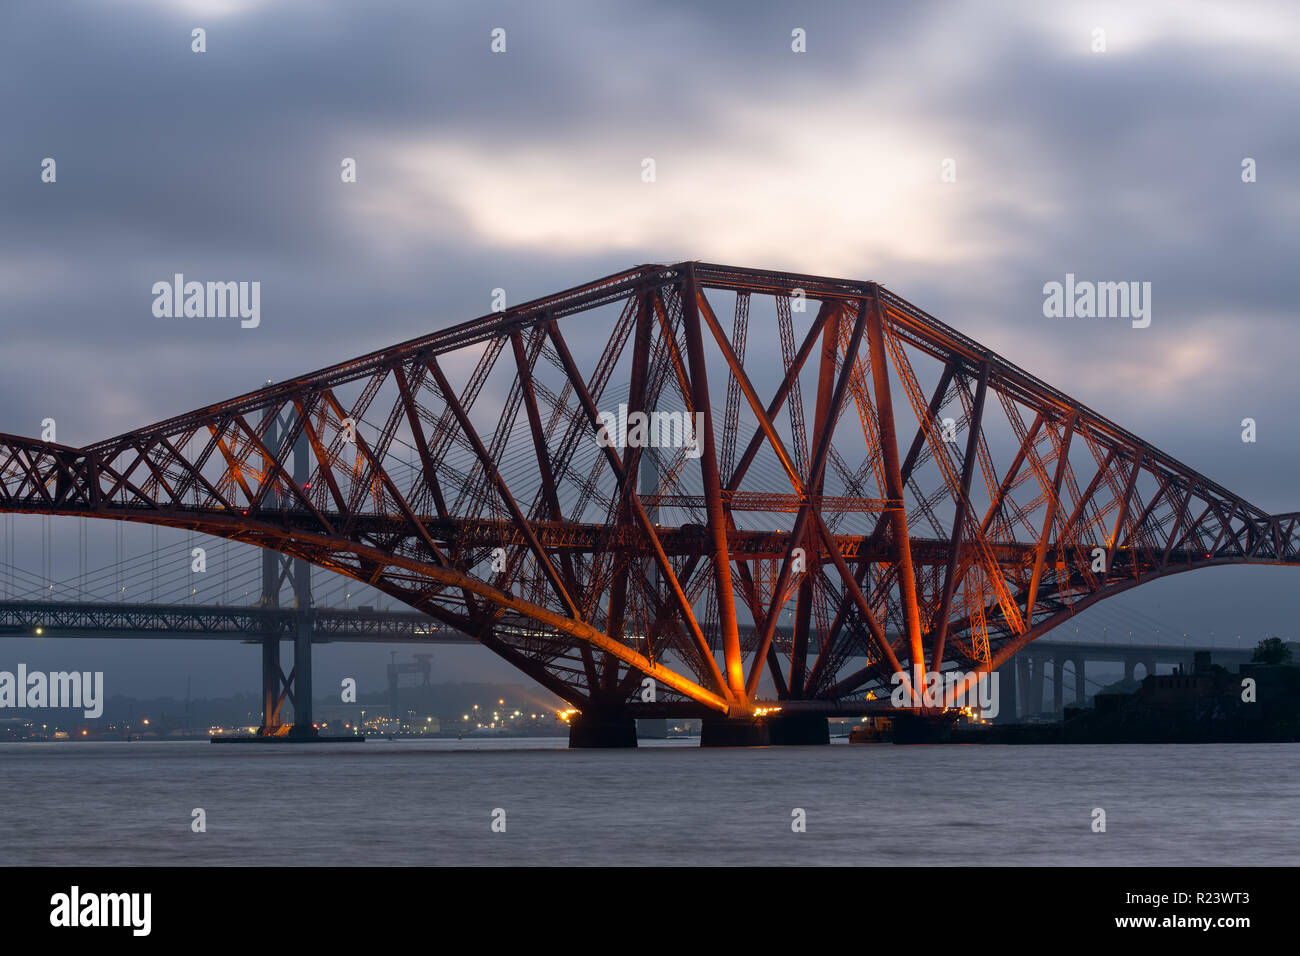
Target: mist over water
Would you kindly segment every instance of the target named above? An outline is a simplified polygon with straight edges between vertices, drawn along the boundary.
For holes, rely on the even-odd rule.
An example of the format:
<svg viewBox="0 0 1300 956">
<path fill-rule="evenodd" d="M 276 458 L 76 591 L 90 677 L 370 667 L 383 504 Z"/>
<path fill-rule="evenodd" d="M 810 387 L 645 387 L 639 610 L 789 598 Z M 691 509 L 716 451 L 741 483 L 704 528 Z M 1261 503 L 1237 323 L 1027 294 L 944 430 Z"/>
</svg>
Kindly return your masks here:
<svg viewBox="0 0 1300 956">
<path fill-rule="evenodd" d="M 18 743 L 0 745 L 0 865 L 240 864 L 729 865 L 739 864 L 1212 865 L 1292 864 L 1300 848 L 1294 798 L 1300 783 L 1300 745 L 1032 746 L 940 746 L 846 745 L 702 750 L 692 741 L 645 742 L 633 751 L 571 751 L 559 740 L 369 741 L 359 745 L 211 745 L 206 742 Z M 792 809 L 807 810 L 807 832 L 791 832 Z M 207 832 L 190 832 L 192 810 L 206 810 Z M 1107 832 L 1091 832 L 1092 811 L 1106 810 Z M 507 832 L 491 832 L 492 812 L 506 810 Z"/>
</svg>

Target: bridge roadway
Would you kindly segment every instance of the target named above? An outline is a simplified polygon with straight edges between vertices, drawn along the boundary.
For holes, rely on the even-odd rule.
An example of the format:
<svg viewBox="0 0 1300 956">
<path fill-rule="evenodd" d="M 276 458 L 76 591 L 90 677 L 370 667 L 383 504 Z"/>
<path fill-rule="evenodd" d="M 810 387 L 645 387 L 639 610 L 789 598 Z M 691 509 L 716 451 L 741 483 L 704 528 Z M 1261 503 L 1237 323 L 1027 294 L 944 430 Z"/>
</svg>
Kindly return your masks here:
<svg viewBox="0 0 1300 956">
<path fill-rule="evenodd" d="M 1142 667 L 1145 675 L 1155 674 L 1157 664 L 1178 665 L 1190 670 L 1197 652 L 1209 652 L 1212 663 L 1227 667 L 1251 662 L 1254 648 L 1212 647 L 1183 644 L 1094 643 L 1079 641 L 1054 641 L 1040 640 L 1023 648 L 999 670 L 1002 700 L 1014 703 L 1014 708 L 1003 707 L 1003 720 L 1033 716 L 1043 713 L 1059 714 L 1064 707 L 1065 665 L 1070 664 L 1073 677 L 1073 703 L 1076 707 L 1087 698 L 1087 663 L 1122 663 L 1126 680 L 1135 679 L 1138 665 Z M 1052 702 L 1044 703 L 1044 689 L 1050 682 Z"/>
<path fill-rule="evenodd" d="M 167 605 L 132 603 L 0 600 L 0 637 L 201 640 L 229 640 L 260 644 L 269 635 L 293 640 L 297 625 L 297 610 L 284 607 L 221 605 Z M 1072 668 L 1075 702 L 1085 699 L 1087 663 L 1122 663 L 1125 679 L 1132 679 L 1140 665 L 1148 675 L 1160 664 L 1190 666 L 1197 651 L 1211 652 L 1214 662 L 1228 667 L 1250 662 L 1253 649 L 1201 645 L 1038 640 L 1023 649 L 998 672 L 1015 705 L 1012 713 L 1026 717 L 1044 710 L 1044 689 L 1049 683 L 1052 689 L 1051 713 L 1062 711 L 1067 663 Z M 395 643 L 469 645 L 477 643 L 472 637 L 416 611 L 390 611 L 365 608 L 315 608 L 309 616 L 313 643 Z M 668 717 L 691 710 L 691 706 L 656 707 L 654 711 Z M 859 713 L 868 701 L 848 700 L 844 714 Z M 742 642 L 748 645 L 756 639 L 752 625 L 742 629 Z M 778 637 L 778 649 L 790 641 Z"/>
<path fill-rule="evenodd" d="M 297 609 L 285 607 L 222 605 L 160 605 L 135 603 L 40 601 L 9 601 L 0 602 L 0 636 L 70 638 L 233 640 L 259 643 L 269 635 L 281 634 L 285 640 L 293 640 L 297 624 Z M 313 642 L 473 644 L 475 640 L 416 611 L 391 611 L 327 608 L 314 608 L 310 614 Z"/>
<path fill-rule="evenodd" d="M 256 605 L 174 604 L 0 600 L 0 637 L 228 640 L 260 643 L 268 636 L 281 635 L 283 640 L 294 640 L 298 623 L 297 609 L 290 607 Z M 365 608 L 313 608 L 308 616 L 313 644 L 336 643 L 478 644 L 474 638 L 416 611 L 388 611 Z M 750 650 L 757 639 L 752 626 L 742 627 L 742 643 Z M 788 649 L 789 638 L 779 634 L 773 645 Z"/>
</svg>

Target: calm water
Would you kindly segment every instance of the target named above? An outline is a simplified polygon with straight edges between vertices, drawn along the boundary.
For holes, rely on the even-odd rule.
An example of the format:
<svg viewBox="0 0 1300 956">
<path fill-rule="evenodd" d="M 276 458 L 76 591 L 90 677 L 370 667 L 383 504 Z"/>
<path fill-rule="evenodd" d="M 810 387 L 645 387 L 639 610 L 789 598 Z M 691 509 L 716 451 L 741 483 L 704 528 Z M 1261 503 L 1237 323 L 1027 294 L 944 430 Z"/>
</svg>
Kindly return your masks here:
<svg viewBox="0 0 1300 956">
<path fill-rule="evenodd" d="M 358 745 L 213 746 L 205 742 L 0 744 L 0 864 L 708 864 L 787 863 L 871 865 L 913 863 L 1026 864 L 1293 864 L 1300 851 L 1300 745 L 1203 746 L 849 746 L 701 750 L 692 742 L 646 742 L 636 751 L 568 751 L 562 741 L 371 741 Z M 1090 832 L 1092 808 L 1107 810 L 1107 833 Z M 206 809 L 207 833 L 190 832 L 191 810 Z M 807 810 L 807 832 L 791 832 L 791 809 Z M 506 809 L 507 832 L 490 832 L 493 808 Z"/>
</svg>

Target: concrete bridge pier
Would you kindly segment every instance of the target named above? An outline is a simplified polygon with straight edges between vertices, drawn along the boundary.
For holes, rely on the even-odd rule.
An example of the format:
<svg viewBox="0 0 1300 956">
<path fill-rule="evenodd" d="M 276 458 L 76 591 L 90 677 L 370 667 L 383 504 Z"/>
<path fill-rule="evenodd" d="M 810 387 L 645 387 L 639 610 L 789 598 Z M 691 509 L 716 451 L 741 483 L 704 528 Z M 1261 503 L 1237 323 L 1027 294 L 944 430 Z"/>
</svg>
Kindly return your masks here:
<svg viewBox="0 0 1300 956">
<path fill-rule="evenodd" d="M 1086 665 L 1083 657 L 1076 657 L 1073 661 L 1073 665 L 1075 684 L 1075 706 L 1082 707 L 1085 705 L 1086 695 Z"/>
<path fill-rule="evenodd" d="M 279 699 L 281 687 L 280 644 L 278 635 L 268 635 L 262 638 L 262 702 L 263 718 L 257 733 L 261 736 L 275 736 L 280 728 L 280 710 Z"/>
<path fill-rule="evenodd" d="M 1018 684 L 1017 677 L 1018 665 L 1016 659 L 1012 658 L 1001 666 L 998 670 L 998 713 L 993 723 L 1013 723 L 1017 720 L 1018 694 Z"/>
<path fill-rule="evenodd" d="M 700 747 L 829 745 L 829 726 L 826 718 L 820 715 L 797 714 L 776 714 L 759 717 L 728 718 L 724 717 L 707 717 L 702 721 Z"/>
<path fill-rule="evenodd" d="M 814 715 L 778 714 L 764 718 L 768 726 L 770 743 L 774 745 L 829 745 L 829 726 L 826 718 Z"/>
<path fill-rule="evenodd" d="M 1030 685 L 1031 669 L 1029 655 L 1023 650 L 1013 659 L 1017 670 L 1017 677 L 1016 684 L 1018 693 L 1016 710 L 1018 718 L 1024 718 L 1030 714 Z"/>
<path fill-rule="evenodd" d="M 1153 675 L 1156 671 L 1156 663 L 1153 657 L 1126 656 L 1124 660 L 1125 676 L 1125 680 L 1135 680 L 1136 666 L 1140 663 L 1144 668 L 1144 677 Z"/>
<path fill-rule="evenodd" d="M 718 716 L 703 718 L 700 741 L 700 747 L 729 747 L 766 746 L 772 744 L 769 725 L 760 718 L 731 718 Z"/>
<path fill-rule="evenodd" d="M 1043 709 L 1043 700 L 1045 661 L 1040 658 L 1030 658 L 1030 671 L 1028 705 L 1025 712 L 1025 716 L 1034 716 L 1040 714 Z"/>
<path fill-rule="evenodd" d="M 633 748 L 637 747 L 637 720 L 626 713 L 591 711 L 572 715 L 569 722 L 569 749 Z"/>
<path fill-rule="evenodd" d="M 1058 655 L 1054 655 L 1051 660 L 1052 669 L 1053 701 L 1052 713 L 1062 713 L 1064 705 L 1063 687 L 1064 667 L 1064 660 Z"/>
</svg>

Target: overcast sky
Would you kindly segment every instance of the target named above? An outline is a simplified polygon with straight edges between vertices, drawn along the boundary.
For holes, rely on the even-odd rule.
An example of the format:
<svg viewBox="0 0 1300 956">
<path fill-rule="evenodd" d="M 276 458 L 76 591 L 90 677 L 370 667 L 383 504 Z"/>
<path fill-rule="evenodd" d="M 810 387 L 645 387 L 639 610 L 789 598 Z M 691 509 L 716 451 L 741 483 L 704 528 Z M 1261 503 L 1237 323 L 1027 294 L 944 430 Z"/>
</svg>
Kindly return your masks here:
<svg viewBox="0 0 1300 956">
<path fill-rule="evenodd" d="M 1280 3 L 582 3 L 302 3 L 243 0 L 7 2 L 0 6 L 0 431 L 32 435 L 52 416 L 62 443 L 83 444 L 486 312 L 496 286 L 514 303 L 640 263 L 695 259 L 875 280 L 1267 510 L 1299 510 L 1300 425 L 1292 412 L 1299 338 L 1294 287 L 1300 241 L 1300 5 Z M 1157 581 L 1097 608 L 1116 629 L 1133 620 L 1162 621 L 1168 632 L 1295 636 L 1295 571 L 1232 567 Z M 132 663 L 118 690 L 170 689 L 201 668 L 208 693 L 256 689 L 257 651 L 239 646 L 114 647 L 0 642 L 0 662 Z M 179 272 L 192 279 L 260 280 L 262 324 L 155 318 L 150 286 Z M 1043 317 L 1043 284 L 1065 278 L 1152 283 L 1152 323 Z M 321 654 L 318 688 L 348 672 L 380 680 L 387 650 L 331 648 Z M 443 679 L 513 674 L 484 651 L 441 653 Z M 1257 419 L 1258 442 L 1241 442 L 1242 418 Z M 341 183 L 342 158 L 356 159 L 357 183 Z M 206 30 L 206 53 L 191 52 L 193 28 Z M 41 182 L 44 158 L 56 160 L 57 181 Z M 505 53 L 491 51 L 493 29 L 505 30 Z M 655 160 L 656 182 L 641 181 L 644 159 Z M 751 336 L 750 356 L 778 345 Z M 806 53 L 792 50 L 794 30 L 805 31 Z M 1258 181 L 1242 182 L 1247 157 Z"/>
</svg>

